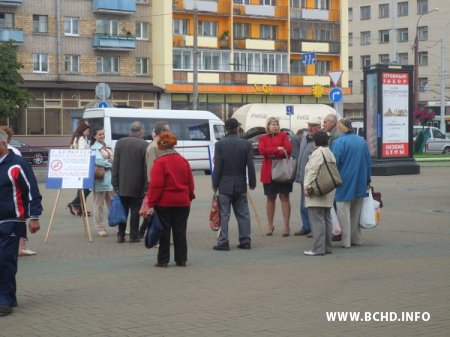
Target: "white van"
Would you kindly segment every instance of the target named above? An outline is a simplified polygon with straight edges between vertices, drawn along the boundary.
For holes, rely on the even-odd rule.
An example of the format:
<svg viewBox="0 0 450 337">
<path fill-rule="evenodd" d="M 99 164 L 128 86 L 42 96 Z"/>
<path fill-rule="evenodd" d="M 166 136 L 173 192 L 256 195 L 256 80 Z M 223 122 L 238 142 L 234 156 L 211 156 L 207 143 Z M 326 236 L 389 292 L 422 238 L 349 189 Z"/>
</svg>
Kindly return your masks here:
<svg viewBox="0 0 450 337">
<path fill-rule="evenodd" d="M 208 147 L 225 136 L 224 122 L 211 112 L 205 111 L 181 110 L 144 109 L 128 108 L 96 108 L 85 110 L 83 117 L 88 120 L 91 130 L 98 126 L 103 127 L 105 131 L 105 141 L 107 145 L 114 148 L 116 143 L 120 138 L 128 136 L 130 132 L 130 125 L 135 121 L 141 122 L 145 127 L 145 134 L 144 139 L 150 142 L 152 139 L 152 132 L 154 124 L 159 121 L 168 121 L 172 132 L 176 135 L 178 139 L 176 149 L 181 154 L 188 160 L 193 170 L 204 170 L 206 174 L 210 172 L 210 168 L 208 151 Z"/>
</svg>

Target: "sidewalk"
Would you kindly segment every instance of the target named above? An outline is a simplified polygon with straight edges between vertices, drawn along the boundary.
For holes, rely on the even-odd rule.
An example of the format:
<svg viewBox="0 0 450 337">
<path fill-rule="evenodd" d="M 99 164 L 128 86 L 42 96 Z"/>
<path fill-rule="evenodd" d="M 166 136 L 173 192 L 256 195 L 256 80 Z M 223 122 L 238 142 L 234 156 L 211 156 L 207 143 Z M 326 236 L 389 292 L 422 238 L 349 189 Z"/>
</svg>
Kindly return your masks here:
<svg viewBox="0 0 450 337">
<path fill-rule="evenodd" d="M 103 238 L 96 237 L 93 230 L 93 242 L 89 243 L 83 232 L 81 219 L 70 215 L 65 206 L 74 196 L 75 191 L 63 190 L 48 244 L 43 243 L 57 191 L 47 190 L 41 183 L 45 212 L 41 219 L 42 230 L 36 235 L 30 234 L 30 248 L 38 252 L 37 256 L 20 258 L 18 276 L 18 306 L 10 316 L 0 318 L 0 336 L 38 336 L 42 337 L 63 336 L 259 336 L 448 336 L 450 303 L 450 172 L 448 167 L 421 167 L 421 175 L 373 177 L 375 189 L 382 192 L 384 205 L 381 223 L 377 228 L 363 231 L 363 246 L 344 249 L 335 244 L 334 254 L 321 257 L 308 257 L 303 255 L 304 250 L 310 249 L 311 239 L 300 237 L 281 237 L 281 216 L 278 202 L 274 237 L 262 236 L 252 211 L 252 248 L 249 252 L 236 249 L 238 238 L 235 218 L 230 223 L 230 252 L 212 251 L 216 234 L 209 229 L 208 219 L 211 196 L 210 176 L 195 174 L 197 199 L 193 202 L 188 227 L 188 268 L 180 268 L 171 263 L 167 269 L 155 268 L 157 249 L 146 250 L 143 244 L 116 244 L 113 228 L 109 230 L 110 236 Z M 325 314 L 330 311 L 369 312 L 396 312 L 429 312 L 430 321 L 408 322 L 328 322 Z M 291 233 L 299 229 L 299 186 L 295 183 L 292 195 Z M 256 190 L 250 193 L 262 222 L 266 227 L 265 200 L 260 183 Z"/>
</svg>

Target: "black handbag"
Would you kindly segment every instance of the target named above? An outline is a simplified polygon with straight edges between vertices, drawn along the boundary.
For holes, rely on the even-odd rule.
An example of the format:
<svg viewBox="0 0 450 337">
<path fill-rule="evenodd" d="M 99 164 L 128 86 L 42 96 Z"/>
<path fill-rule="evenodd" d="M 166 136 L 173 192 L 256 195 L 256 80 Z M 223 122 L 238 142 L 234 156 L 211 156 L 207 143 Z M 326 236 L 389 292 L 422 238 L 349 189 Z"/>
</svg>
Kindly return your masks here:
<svg viewBox="0 0 450 337">
<path fill-rule="evenodd" d="M 319 168 L 318 173 L 316 178 L 311 185 L 313 189 L 313 193 L 320 196 L 324 195 L 334 190 L 338 186 L 342 185 L 342 180 L 336 165 L 336 163 L 332 162 L 327 162 L 323 152 L 321 151 L 324 161 Z"/>
</svg>

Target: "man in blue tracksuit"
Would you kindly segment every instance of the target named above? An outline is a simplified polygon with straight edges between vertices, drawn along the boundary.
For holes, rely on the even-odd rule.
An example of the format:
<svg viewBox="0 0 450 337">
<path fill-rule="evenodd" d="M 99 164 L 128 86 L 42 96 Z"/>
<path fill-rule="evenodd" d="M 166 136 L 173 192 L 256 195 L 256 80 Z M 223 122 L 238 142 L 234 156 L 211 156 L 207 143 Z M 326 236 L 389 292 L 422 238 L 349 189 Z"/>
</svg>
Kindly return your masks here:
<svg viewBox="0 0 450 337">
<path fill-rule="evenodd" d="M 17 306 L 16 291 L 16 283 L 15 276 L 17 272 L 19 238 L 25 236 L 25 224 L 27 219 L 29 219 L 29 229 L 32 234 L 40 229 L 39 219 L 38 218 L 42 211 L 41 198 L 35 176 L 29 164 L 22 158 L 9 151 L 7 142 L 8 136 L 4 131 L 0 130 L 0 316 L 4 316 L 10 314 L 15 306 Z"/>
</svg>

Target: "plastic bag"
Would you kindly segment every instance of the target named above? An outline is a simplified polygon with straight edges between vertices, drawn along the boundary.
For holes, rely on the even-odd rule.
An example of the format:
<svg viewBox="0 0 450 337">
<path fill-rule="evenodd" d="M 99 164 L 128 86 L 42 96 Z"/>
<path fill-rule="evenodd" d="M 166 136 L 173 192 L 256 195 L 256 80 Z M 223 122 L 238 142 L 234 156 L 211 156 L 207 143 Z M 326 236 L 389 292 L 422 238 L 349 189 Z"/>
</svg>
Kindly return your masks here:
<svg viewBox="0 0 450 337">
<path fill-rule="evenodd" d="M 120 196 L 116 193 L 112 199 L 108 215 L 108 222 L 110 227 L 113 227 L 118 225 L 119 224 L 123 223 L 127 223 L 127 215 L 124 207 L 121 201 Z"/>
<path fill-rule="evenodd" d="M 331 218 L 333 230 L 333 235 L 337 235 L 341 234 L 341 230 L 340 226 L 335 209 L 333 208 L 335 207 L 331 207 L 330 214 L 331 212 Z"/>
<path fill-rule="evenodd" d="M 154 213 L 149 217 L 148 222 L 148 224 L 147 231 L 145 235 L 145 247 L 149 249 L 155 246 L 159 241 L 163 230 L 163 226 L 156 213 Z"/>
<path fill-rule="evenodd" d="M 221 226 L 220 223 L 220 214 L 219 207 L 218 194 L 216 191 L 213 196 L 211 205 L 210 214 L 210 226 L 211 230 L 215 231 L 219 230 Z"/>
<path fill-rule="evenodd" d="M 375 207 L 374 201 L 371 190 L 369 188 L 368 192 L 368 196 L 363 198 L 359 223 L 362 228 L 363 228 L 369 229 L 374 227 L 377 225 Z"/>
</svg>

